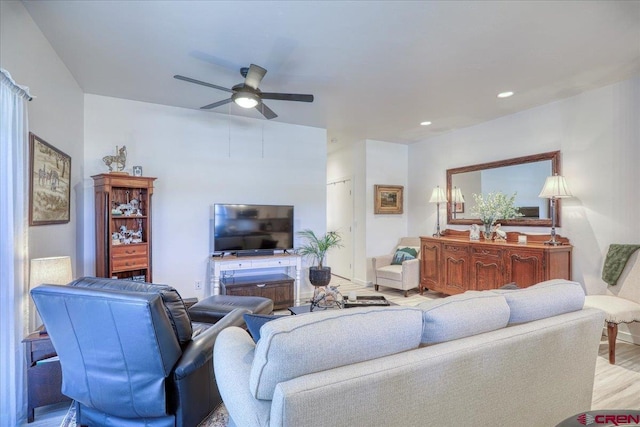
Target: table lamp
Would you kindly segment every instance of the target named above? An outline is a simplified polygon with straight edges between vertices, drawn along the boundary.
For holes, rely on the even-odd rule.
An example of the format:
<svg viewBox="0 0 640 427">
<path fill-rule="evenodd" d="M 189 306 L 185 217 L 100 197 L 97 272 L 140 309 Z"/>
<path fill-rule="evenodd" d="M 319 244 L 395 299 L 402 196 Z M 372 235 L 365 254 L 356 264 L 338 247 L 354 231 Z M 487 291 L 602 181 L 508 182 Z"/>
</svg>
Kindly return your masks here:
<svg viewBox="0 0 640 427">
<path fill-rule="evenodd" d="M 52 284 L 65 285 L 72 281 L 72 271 L 71 260 L 69 256 L 57 256 L 59 257 L 37 258 L 31 260 L 30 267 L 29 285 L 30 289 L 41 284 Z M 46 333 L 44 327 L 40 333 Z"/>
<path fill-rule="evenodd" d="M 552 224 L 551 233 L 551 239 L 543 243 L 553 245 L 560 245 L 562 242 L 557 241 L 555 228 L 556 222 L 556 199 L 573 197 L 568 188 L 564 177 L 557 174 L 546 178 L 545 184 L 539 196 L 541 198 L 546 198 L 550 199 Z"/>
<path fill-rule="evenodd" d="M 457 210 L 457 205 L 460 203 L 465 203 L 465 200 L 462 193 L 460 188 L 456 187 L 455 186 L 452 192 L 452 203 L 451 208 L 452 215 L 454 219 L 456 218 Z"/>
<path fill-rule="evenodd" d="M 440 208 L 439 207 L 440 203 L 446 203 L 447 199 L 444 190 L 437 186 L 433 191 L 429 203 L 436 203 L 437 207 L 437 229 L 435 234 L 433 234 L 434 237 L 438 237 L 442 236 L 439 219 Z"/>
</svg>

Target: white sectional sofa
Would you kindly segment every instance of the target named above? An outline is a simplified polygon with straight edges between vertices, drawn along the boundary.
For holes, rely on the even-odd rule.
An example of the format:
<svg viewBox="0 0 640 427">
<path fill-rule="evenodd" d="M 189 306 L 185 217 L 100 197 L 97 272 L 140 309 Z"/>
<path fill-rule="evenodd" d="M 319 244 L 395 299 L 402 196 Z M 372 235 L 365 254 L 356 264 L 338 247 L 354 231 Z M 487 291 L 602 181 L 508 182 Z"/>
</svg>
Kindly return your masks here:
<svg viewBox="0 0 640 427">
<path fill-rule="evenodd" d="M 241 328 L 227 328 L 220 333 L 214 349 L 214 369 L 221 394 L 231 417 L 231 425 L 242 427 L 257 426 L 404 426 L 554 426 L 571 416 L 590 410 L 596 359 L 604 316 L 600 310 L 583 309 L 584 293 L 579 283 L 553 280 L 520 290 L 471 292 L 422 304 L 417 307 L 364 308 L 329 311 L 281 318 L 262 325 L 258 344 Z"/>
</svg>

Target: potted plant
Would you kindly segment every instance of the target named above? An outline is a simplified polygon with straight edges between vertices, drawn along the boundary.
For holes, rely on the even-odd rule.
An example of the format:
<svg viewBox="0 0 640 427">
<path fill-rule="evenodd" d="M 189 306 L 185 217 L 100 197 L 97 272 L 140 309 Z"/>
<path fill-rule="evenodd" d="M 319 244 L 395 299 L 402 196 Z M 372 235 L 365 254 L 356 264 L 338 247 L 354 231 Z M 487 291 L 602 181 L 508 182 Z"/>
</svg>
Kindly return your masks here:
<svg viewBox="0 0 640 427">
<path fill-rule="evenodd" d="M 309 257 L 314 265 L 309 268 L 309 280 L 311 284 L 317 287 L 322 286 L 327 286 L 331 279 L 331 268 L 323 265 L 324 260 L 328 251 L 333 248 L 342 247 L 340 235 L 336 231 L 331 231 L 322 236 L 318 236 L 310 229 L 299 231 L 298 235 L 307 240 L 306 243 L 299 247 L 297 251 L 300 255 Z"/>
<path fill-rule="evenodd" d="M 491 228 L 498 219 L 509 219 L 522 216 L 515 204 L 516 193 L 509 197 L 499 191 L 495 193 L 489 193 L 486 197 L 481 194 L 472 194 L 476 205 L 471 208 L 472 213 L 479 216 L 484 226 L 484 235 L 485 239 L 490 239 L 492 232 Z"/>
</svg>

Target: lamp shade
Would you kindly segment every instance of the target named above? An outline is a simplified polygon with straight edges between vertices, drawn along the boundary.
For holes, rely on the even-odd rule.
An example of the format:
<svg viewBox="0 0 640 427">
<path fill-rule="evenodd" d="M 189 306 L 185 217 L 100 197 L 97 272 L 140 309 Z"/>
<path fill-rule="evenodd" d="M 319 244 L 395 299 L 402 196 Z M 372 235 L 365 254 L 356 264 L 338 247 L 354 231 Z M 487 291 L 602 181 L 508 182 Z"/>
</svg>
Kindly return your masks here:
<svg viewBox="0 0 640 427">
<path fill-rule="evenodd" d="M 446 194 L 445 194 L 444 190 L 437 186 L 435 189 L 434 187 L 429 203 L 443 203 L 447 202 Z"/>
<path fill-rule="evenodd" d="M 30 265 L 30 289 L 41 284 L 58 284 L 63 285 L 72 281 L 72 271 L 71 260 L 69 256 L 62 256 L 58 257 L 53 257 L 32 259 Z"/>
<path fill-rule="evenodd" d="M 452 198 L 454 203 L 465 203 L 465 200 L 463 196 L 460 188 L 454 187 L 454 192 L 453 190 Z"/>
<path fill-rule="evenodd" d="M 567 185 L 564 177 L 559 175 L 555 175 L 553 176 L 547 177 L 543 188 L 539 196 L 541 198 L 564 198 L 573 197 Z"/>
</svg>

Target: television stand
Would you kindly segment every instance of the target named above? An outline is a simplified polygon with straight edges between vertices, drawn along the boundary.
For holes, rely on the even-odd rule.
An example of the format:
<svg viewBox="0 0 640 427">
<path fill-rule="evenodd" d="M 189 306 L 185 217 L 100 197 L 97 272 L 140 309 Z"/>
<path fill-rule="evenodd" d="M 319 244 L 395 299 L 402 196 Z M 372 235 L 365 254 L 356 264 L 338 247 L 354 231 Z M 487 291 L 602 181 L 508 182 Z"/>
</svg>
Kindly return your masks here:
<svg viewBox="0 0 640 427">
<path fill-rule="evenodd" d="M 274 254 L 272 255 L 258 255 L 247 257 L 239 257 L 236 255 L 222 257 L 210 257 L 210 280 L 209 285 L 205 290 L 205 296 L 220 295 L 222 274 L 227 272 L 231 273 L 240 271 L 244 272 L 248 272 L 252 270 L 266 270 L 285 269 L 288 275 L 294 279 L 295 306 L 300 305 L 300 276 L 302 269 L 302 256 L 293 254 Z M 270 274 L 262 271 L 256 271 L 255 275 Z M 273 270 L 273 274 L 278 273 Z"/>
</svg>

